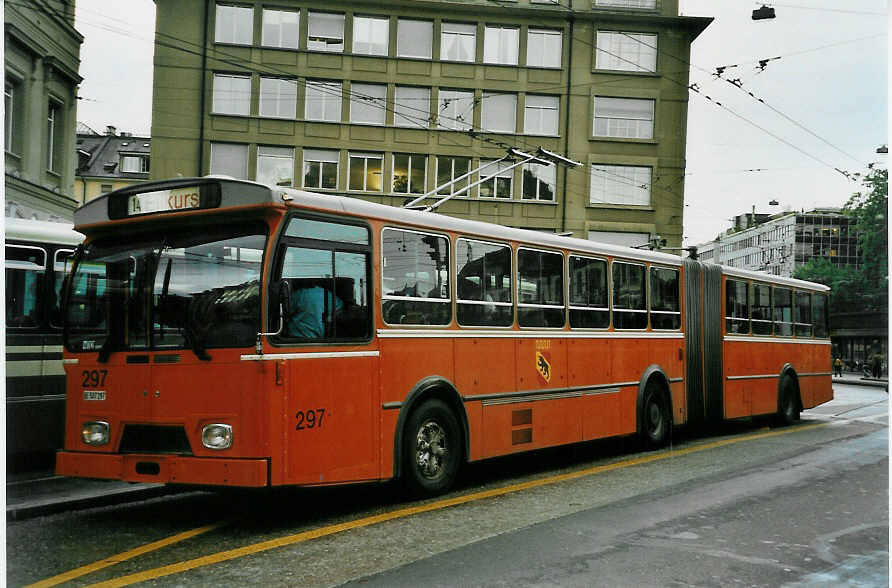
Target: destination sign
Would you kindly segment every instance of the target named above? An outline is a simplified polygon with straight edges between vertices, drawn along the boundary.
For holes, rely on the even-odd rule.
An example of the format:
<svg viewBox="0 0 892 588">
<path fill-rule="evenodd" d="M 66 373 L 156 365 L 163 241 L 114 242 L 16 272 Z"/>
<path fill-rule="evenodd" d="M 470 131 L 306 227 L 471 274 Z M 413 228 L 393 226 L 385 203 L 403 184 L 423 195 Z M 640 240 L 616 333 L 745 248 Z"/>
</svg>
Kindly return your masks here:
<svg viewBox="0 0 892 588">
<path fill-rule="evenodd" d="M 134 216 L 162 212 L 198 209 L 201 203 L 199 186 L 187 187 L 141 193 L 132 195 L 128 199 L 127 216 Z"/>
</svg>

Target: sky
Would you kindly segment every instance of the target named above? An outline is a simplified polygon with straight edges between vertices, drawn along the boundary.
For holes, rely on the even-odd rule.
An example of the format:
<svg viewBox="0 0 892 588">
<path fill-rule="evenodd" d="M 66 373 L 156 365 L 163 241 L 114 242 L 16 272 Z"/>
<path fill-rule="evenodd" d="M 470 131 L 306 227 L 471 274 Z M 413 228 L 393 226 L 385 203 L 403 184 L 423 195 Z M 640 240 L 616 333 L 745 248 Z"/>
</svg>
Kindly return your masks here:
<svg viewBox="0 0 892 588">
<path fill-rule="evenodd" d="M 679 0 L 681 16 L 713 16 L 714 22 L 693 42 L 689 76 L 700 92 L 691 92 L 688 117 L 685 189 L 684 246 L 707 242 L 729 227 L 733 216 L 752 211 L 767 213 L 823 207 L 841 207 L 862 185 L 839 172 L 865 173 L 870 162 L 886 168 L 889 155 L 875 153 L 878 147 L 888 144 L 889 20 L 886 0 L 792 0 L 773 4 L 776 19 L 753 21 L 750 14 L 762 4 L 745 0 Z M 77 0 L 75 25 L 84 38 L 81 55 L 78 119 L 100 133 L 108 125 L 143 136 L 150 135 L 154 9 L 153 0 Z M 655 178 L 655 188 L 677 189 L 677 178 Z M 686 67 L 681 60 L 668 58 L 664 62 Z M 721 66 L 728 66 L 720 77 L 713 74 Z M 757 63 L 769 58 L 763 70 Z"/>
</svg>

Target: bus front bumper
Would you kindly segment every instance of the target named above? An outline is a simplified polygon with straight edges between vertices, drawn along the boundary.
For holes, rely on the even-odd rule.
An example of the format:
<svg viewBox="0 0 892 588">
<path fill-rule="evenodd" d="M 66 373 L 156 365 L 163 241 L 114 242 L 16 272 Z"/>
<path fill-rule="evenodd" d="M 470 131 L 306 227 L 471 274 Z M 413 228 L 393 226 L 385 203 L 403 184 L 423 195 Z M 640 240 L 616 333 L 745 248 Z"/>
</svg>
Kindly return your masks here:
<svg viewBox="0 0 892 588">
<path fill-rule="evenodd" d="M 66 476 L 118 480 L 130 482 L 184 484 L 248 487 L 265 487 L 268 482 L 269 462 L 265 459 L 228 459 L 188 457 L 171 455 L 107 454 L 59 451 L 56 460 L 56 474 Z"/>
</svg>

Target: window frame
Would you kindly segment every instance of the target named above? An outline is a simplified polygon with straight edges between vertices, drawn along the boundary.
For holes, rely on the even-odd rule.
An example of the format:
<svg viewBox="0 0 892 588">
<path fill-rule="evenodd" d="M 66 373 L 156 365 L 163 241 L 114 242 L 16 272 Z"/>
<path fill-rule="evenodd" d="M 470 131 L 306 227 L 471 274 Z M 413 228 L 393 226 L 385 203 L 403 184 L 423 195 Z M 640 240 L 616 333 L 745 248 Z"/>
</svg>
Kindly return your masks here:
<svg viewBox="0 0 892 588">
<path fill-rule="evenodd" d="M 647 307 L 649 315 L 648 320 L 649 327 L 651 331 L 664 332 L 681 332 L 683 323 L 682 318 L 682 287 L 681 272 L 679 267 L 652 264 L 648 266 L 647 277 Z M 671 271 L 675 273 L 675 279 L 677 291 L 677 310 L 653 310 L 654 300 L 654 281 L 653 276 L 654 272 L 660 270 Z M 654 327 L 653 314 L 664 315 L 674 315 L 678 317 L 678 327 L 672 328 Z"/>
<path fill-rule="evenodd" d="M 252 78 L 251 74 L 245 75 L 222 72 L 214 72 L 213 79 L 211 113 L 213 115 L 236 116 L 250 116 L 253 93 L 252 86 Z M 240 107 L 229 110 L 219 110 L 227 104 L 218 103 L 218 96 L 219 96 L 219 102 L 226 102 L 238 106 L 237 95 L 245 90 L 241 88 L 233 88 L 231 82 L 229 88 L 219 90 L 222 94 L 218 95 L 218 81 L 223 79 L 230 80 L 238 80 L 247 85 L 247 98 L 244 102 L 244 113 Z M 237 97 L 235 98 L 222 96 L 224 92 Z"/>
<path fill-rule="evenodd" d="M 326 53 L 339 53 L 343 54 L 345 51 L 345 39 L 346 17 L 345 13 L 308 10 L 307 17 L 307 51 L 321 52 Z M 329 15 L 322 19 L 329 18 L 333 23 L 339 16 L 340 32 L 340 36 L 313 35 L 313 25 L 320 26 L 319 20 L 314 23 L 313 18 L 321 15 Z M 328 40 L 335 40 L 340 43 L 332 43 Z M 327 48 L 330 46 L 334 48 Z"/>
<path fill-rule="evenodd" d="M 259 95 L 258 116 L 264 118 L 269 118 L 289 120 L 295 120 L 297 115 L 298 83 L 297 79 L 266 76 L 260 76 Z M 287 95 L 283 99 L 283 88 L 289 85 L 293 85 L 293 101 L 287 102 Z M 275 105 L 275 113 L 264 113 L 264 105 L 269 105 L 271 100 Z M 267 87 L 265 95 L 264 85 L 269 86 L 270 83 L 275 83 L 273 88 Z M 274 98 L 268 94 L 275 94 Z M 282 107 L 284 101 L 286 107 Z"/>
<path fill-rule="evenodd" d="M 612 324 L 612 315 L 610 306 L 611 284 L 611 276 L 610 263 L 609 258 L 591 255 L 570 252 L 567 258 L 567 293 L 568 325 L 571 330 L 593 330 L 604 331 L 609 330 Z M 572 300 L 573 292 L 573 275 L 571 271 L 571 258 L 577 258 L 592 261 L 602 262 L 604 269 L 604 279 L 606 306 L 604 307 L 574 305 Z M 606 313 L 607 320 L 605 326 L 601 327 L 574 326 L 572 318 L 574 311 L 579 312 L 587 312 Z"/>
<path fill-rule="evenodd" d="M 514 311 L 514 283 L 516 279 L 516 264 L 515 255 L 509 243 L 490 241 L 467 236 L 458 236 L 455 241 L 453 260 L 453 272 L 455 284 L 456 322 L 460 327 L 503 329 L 511 329 L 516 321 L 516 315 Z M 507 250 L 509 267 L 508 301 L 502 301 L 470 300 L 459 297 L 458 288 L 458 278 L 459 274 L 458 263 L 458 248 L 461 241 L 496 247 Z M 511 321 L 506 325 L 477 325 L 460 322 L 459 304 L 478 306 L 506 307 L 511 309 Z"/>
<path fill-rule="evenodd" d="M 527 246 L 518 246 L 514 253 L 515 259 L 514 263 L 516 279 L 515 284 L 515 303 L 517 308 L 516 319 L 519 329 L 543 329 L 562 330 L 566 328 L 567 322 L 567 302 L 566 279 L 567 269 L 566 258 L 563 251 L 557 251 Z M 521 289 L 522 285 L 520 256 L 521 252 L 529 252 L 548 255 L 558 255 L 561 260 L 561 271 L 560 276 L 561 282 L 560 293 L 562 300 L 561 305 L 556 305 L 521 302 Z M 544 311 L 561 309 L 563 318 L 561 326 L 524 325 L 521 321 L 521 308 L 536 308 Z"/>
<path fill-rule="evenodd" d="M 430 107 L 431 87 L 416 86 L 396 85 L 394 89 L 393 112 L 393 126 L 404 128 L 419 128 L 426 129 L 430 127 L 431 120 Z M 424 107 L 422 115 L 422 109 L 413 107 L 400 102 L 401 98 L 404 102 L 407 100 L 423 100 Z M 421 97 L 400 96 L 401 90 L 405 92 L 407 90 L 411 92 L 415 91 L 426 94 L 426 100 L 421 99 Z M 419 114 L 409 114 L 416 110 Z"/>
<path fill-rule="evenodd" d="M 306 148 L 302 148 L 301 186 L 306 189 L 317 190 L 338 190 L 340 174 L 340 151 L 336 149 L 330 149 Z M 308 165 L 319 164 L 318 174 L 319 178 L 319 186 L 308 186 L 306 183 Z M 331 187 L 327 187 L 323 186 L 324 171 L 326 163 L 334 165 L 335 186 Z M 308 159 L 308 152 L 313 155 L 325 153 L 334 155 L 332 160 L 315 157 Z"/>
<path fill-rule="evenodd" d="M 557 181 L 556 164 L 546 165 L 529 162 L 521 165 L 521 200 L 529 202 L 551 202 L 556 203 L 557 189 L 556 191 Z M 550 169 L 552 184 L 551 183 L 552 193 L 550 198 L 543 198 L 541 189 L 543 182 L 540 176 L 533 173 L 534 169 L 540 169 Z M 535 177 L 535 193 L 534 197 L 528 198 L 526 189 L 527 179 L 526 170 Z"/>
<path fill-rule="evenodd" d="M 304 85 L 305 106 L 304 113 L 304 120 L 314 122 L 341 123 L 343 117 L 342 113 L 343 105 L 343 81 L 314 80 L 306 79 Z M 313 93 L 321 97 L 321 106 L 322 118 L 311 118 L 309 114 L 311 94 L 311 87 Z M 325 118 L 327 112 L 330 106 L 336 104 L 337 118 Z M 315 95 L 311 98 L 318 99 Z"/>
<path fill-rule="evenodd" d="M 477 59 L 477 44 L 478 28 L 477 24 L 472 23 L 450 22 L 442 22 L 440 26 L 440 51 L 439 60 L 458 63 L 476 63 Z M 464 47 L 464 43 L 460 43 L 467 37 L 471 37 L 471 54 L 470 59 L 463 59 L 453 58 L 444 54 L 444 48 L 453 44 L 444 42 L 444 35 L 455 35 L 458 42 L 455 46 L 460 47 Z M 454 27 L 464 27 L 465 31 L 457 30 L 444 30 L 444 27 Z M 474 29 L 472 33 L 466 32 L 470 29 Z"/>
<path fill-rule="evenodd" d="M 652 188 L 653 184 L 653 166 L 643 165 L 632 165 L 614 164 L 592 163 L 589 168 L 590 172 L 590 179 L 589 206 L 620 206 L 651 207 L 653 200 Z M 636 170 L 648 170 L 648 178 L 645 184 L 646 188 L 647 202 L 630 202 L 617 199 L 609 199 L 611 193 L 626 197 L 626 192 L 613 192 L 609 183 L 611 181 L 616 184 L 625 184 L 638 189 L 638 184 L 635 179 L 622 176 L 616 171 L 621 169 Z M 595 201 L 595 181 L 598 176 L 603 176 L 603 201 Z M 612 176 L 620 179 L 613 181 Z"/>
<path fill-rule="evenodd" d="M 387 84 L 382 84 L 359 82 L 353 81 L 351 85 L 348 100 L 350 124 L 381 126 L 386 125 L 387 103 Z M 372 90 L 378 91 L 380 95 L 373 95 Z M 360 105 L 361 109 L 353 108 Z"/>
<path fill-rule="evenodd" d="M 483 63 L 487 65 L 502 65 L 519 66 L 520 27 L 518 25 L 484 24 Z M 509 31 L 513 31 L 514 43 L 512 48 L 507 47 L 506 42 L 512 40 L 509 38 L 503 40 L 503 35 L 507 35 Z M 497 32 L 498 39 L 494 45 L 487 42 L 490 37 L 490 31 Z M 503 49 L 509 48 L 509 53 L 503 56 Z M 492 55 L 491 47 L 495 48 L 496 55 Z"/>
<path fill-rule="evenodd" d="M 548 69 L 562 69 L 563 45 L 563 31 L 558 29 L 548 29 L 529 27 L 527 33 L 527 51 L 526 66 L 530 67 Z M 557 54 L 555 55 L 549 54 L 548 49 L 549 45 L 548 40 L 549 37 L 557 37 L 558 41 Z M 538 53 L 532 50 L 534 36 L 542 36 L 541 49 Z M 533 63 L 532 58 L 536 55 L 541 56 L 541 63 Z"/>
<path fill-rule="evenodd" d="M 431 60 L 433 53 L 434 23 L 430 20 L 410 18 L 398 18 L 397 23 L 397 40 L 396 55 L 398 58 Z M 413 54 L 413 52 L 404 47 L 402 41 L 403 37 L 401 27 L 405 23 L 412 23 L 413 26 L 421 24 L 426 25 L 424 32 L 426 37 L 427 44 L 421 48 L 426 49 L 426 53 L 423 51 Z"/>
<path fill-rule="evenodd" d="M 793 332 L 795 337 L 800 338 L 812 338 L 814 335 L 814 309 L 812 292 L 805 290 L 795 289 L 793 295 Z M 808 317 L 809 322 L 805 323 L 801 321 L 801 315 L 800 296 L 808 296 Z"/>
<path fill-rule="evenodd" d="M 333 215 L 295 212 L 288 215 L 283 221 L 281 234 L 275 246 L 275 255 L 272 266 L 274 270 L 272 274 L 281 278 L 286 252 L 289 247 L 300 247 L 330 250 L 335 258 L 337 253 L 363 254 L 366 260 L 365 277 L 366 282 L 365 295 L 368 302 L 366 314 L 367 335 L 363 337 L 325 338 L 310 338 L 290 337 L 283 333 L 270 338 L 270 343 L 275 346 L 318 345 L 326 346 L 343 344 L 354 345 L 371 341 L 374 337 L 374 321 L 373 254 L 373 228 L 364 220 L 351 217 L 341 217 Z M 325 223 L 337 224 L 365 229 L 367 240 L 364 244 L 333 240 L 289 235 L 286 232 L 290 223 L 296 218 Z M 273 296 L 269 296 L 270 303 L 269 316 L 273 318 L 279 314 Z"/>
<path fill-rule="evenodd" d="M 386 325 L 391 326 L 411 325 L 415 327 L 422 326 L 428 326 L 436 328 L 442 328 L 453 323 L 454 316 L 452 303 L 454 299 L 453 291 L 454 273 L 453 247 L 452 240 L 449 234 L 426 230 L 411 229 L 399 226 L 389 225 L 382 227 L 380 233 L 380 254 L 379 261 L 380 265 L 381 289 L 380 303 L 381 319 Z M 446 265 L 447 278 L 448 282 L 446 290 L 447 298 L 436 298 L 401 296 L 397 296 L 385 293 L 386 288 L 384 283 L 386 262 L 385 257 L 384 234 L 388 231 L 396 231 L 445 239 L 447 256 Z M 419 323 L 390 323 L 385 317 L 384 304 L 386 300 L 390 300 L 406 302 L 441 303 L 448 305 L 447 321 L 435 324 Z"/>
<path fill-rule="evenodd" d="M 475 94 L 473 90 L 449 89 L 439 88 L 437 95 L 437 119 L 436 124 L 438 130 L 453 130 L 463 132 L 474 129 Z M 470 110 L 470 121 L 466 122 L 463 117 L 464 113 L 457 113 L 458 107 L 464 104 L 466 100 L 470 106 L 464 110 Z M 448 121 L 448 125 L 444 124 L 444 117 Z M 449 104 L 444 104 L 445 99 L 449 101 Z M 452 96 L 444 98 L 444 94 Z"/>
<path fill-rule="evenodd" d="M 261 47 L 270 48 L 297 50 L 299 49 L 301 12 L 299 8 L 296 10 L 286 10 L 275 8 L 269 8 L 263 7 L 261 17 Z M 290 43 L 286 44 L 284 31 L 285 25 L 282 21 L 280 16 L 284 14 L 291 14 L 296 15 L 296 33 L 293 40 L 293 45 Z M 275 42 L 267 36 L 268 24 L 270 28 L 275 27 L 277 39 Z M 268 23 L 267 18 L 268 15 L 277 15 L 279 20 L 275 23 Z"/>
<path fill-rule="evenodd" d="M 250 156 L 249 144 L 221 141 L 210 141 L 209 162 L 208 168 L 210 174 L 215 174 L 228 175 L 236 178 L 245 180 L 249 179 L 248 174 L 248 164 Z M 244 168 L 242 174 L 238 174 L 225 170 L 214 170 L 214 152 L 215 146 L 225 146 L 232 147 L 236 147 L 244 150 Z"/>
<path fill-rule="evenodd" d="M 623 331 L 646 332 L 649 328 L 649 278 L 648 265 L 643 262 L 638 262 L 623 260 L 612 259 L 610 263 L 610 295 L 609 299 L 611 312 L 611 324 L 614 330 Z M 618 264 L 639 267 L 643 268 L 643 298 L 642 302 L 643 308 L 622 308 L 617 311 L 615 298 L 616 292 L 616 279 L 614 276 L 614 267 Z M 644 314 L 645 318 L 645 325 L 639 328 L 617 327 L 617 322 L 616 320 L 618 311 L 619 313 Z"/>
<path fill-rule="evenodd" d="M 35 288 L 33 324 L 10 324 L 6 321 L 8 314 L 4 318 L 7 331 L 12 330 L 34 330 L 41 329 L 45 318 L 45 303 L 47 298 L 46 285 L 46 277 L 48 270 L 49 250 L 45 247 L 27 244 L 6 242 L 5 246 L 4 265 L 5 272 L 11 271 L 33 272 L 37 274 L 34 281 Z M 14 267 L 14 264 L 24 262 L 12 261 L 8 253 L 8 249 L 16 249 L 41 252 L 42 256 L 42 263 L 35 263 L 35 268 Z M 9 296 L 9 284 L 7 280 L 6 296 Z M 10 306 L 6 304 L 6 312 L 9 313 Z M 23 318 L 29 315 L 22 315 Z"/>
<path fill-rule="evenodd" d="M 256 160 L 255 178 L 257 182 L 262 182 L 259 177 L 261 168 L 261 159 L 265 158 L 277 160 L 290 160 L 291 166 L 291 178 L 289 183 L 284 187 L 295 187 L 294 171 L 295 159 L 295 148 L 291 146 L 258 145 L 257 149 Z M 290 158 L 283 155 L 276 155 L 269 153 L 265 154 L 261 152 L 264 149 L 278 149 L 290 151 Z M 275 183 L 274 186 L 282 186 L 282 184 Z"/>
<path fill-rule="evenodd" d="M 348 151 L 348 176 L 347 190 L 354 192 L 377 193 L 383 192 L 384 184 L 384 153 L 374 152 Z M 369 171 L 369 160 L 378 160 L 380 167 L 378 174 L 380 179 L 380 186 L 377 190 L 368 188 L 370 173 L 375 173 Z M 362 159 L 363 165 L 363 187 L 359 188 L 353 187 L 351 183 L 353 176 L 353 171 L 354 159 Z"/>
<path fill-rule="evenodd" d="M 592 100 L 592 136 L 601 139 L 653 140 L 655 133 L 656 100 L 652 98 L 644 98 L 620 96 L 611 96 L 595 95 Z M 621 101 L 627 101 L 641 103 L 650 102 L 650 118 L 641 118 L 598 115 L 599 102 L 604 100 Z M 616 130 L 616 125 L 620 122 L 628 123 L 628 121 L 636 121 L 635 129 L 637 133 L 633 136 L 620 134 Z M 599 133 L 598 126 L 599 121 L 603 121 L 606 126 L 606 130 L 603 134 Z M 644 126 L 645 133 L 640 132 L 644 123 L 649 123 L 649 128 Z"/>
<path fill-rule="evenodd" d="M 487 170 L 479 173 L 479 178 L 480 182 L 477 187 L 478 197 L 482 199 L 499 201 L 506 200 L 510 200 L 514 198 L 514 168 L 506 170 L 502 168 L 512 165 L 508 162 L 501 162 L 493 166 L 496 171 Z M 508 195 L 500 195 L 499 185 L 505 183 L 498 180 L 508 180 Z M 483 195 L 482 191 L 484 184 L 492 184 L 491 195 L 487 196 Z M 496 159 L 480 159 L 481 166 L 499 161 Z"/>
<path fill-rule="evenodd" d="M 471 157 L 446 155 L 435 155 L 435 187 L 439 187 L 440 171 L 440 158 L 448 158 L 450 161 L 450 175 L 449 179 L 453 181 L 449 186 L 449 191 L 445 192 L 438 190 L 436 194 L 445 195 L 454 195 L 463 188 L 467 188 L 463 191 L 463 196 L 469 197 L 471 188 L 466 187 L 471 183 L 471 176 L 466 177 L 463 186 L 457 186 L 454 180 L 468 174 L 472 171 L 471 165 L 472 161 Z M 467 170 L 457 175 L 455 173 L 455 163 L 457 159 L 467 160 Z"/>
<path fill-rule="evenodd" d="M 560 132 L 559 128 L 560 122 L 560 97 L 555 95 L 533 94 L 526 94 L 524 98 L 524 111 L 523 134 L 528 135 L 539 136 L 560 137 Z M 551 133 L 549 129 L 544 129 L 545 125 L 546 117 L 544 113 L 554 111 L 554 129 Z M 529 123 L 531 119 L 531 112 L 536 114 L 540 122 L 539 126 L 540 130 L 531 130 Z M 535 103 L 537 99 L 547 99 L 554 102 L 553 109 L 550 105 L 536 104 L 531 104 L 531 97 Z M 548 120 L 552 117 L 548 115 Z"/>
<path fill-rule="evenodd" d="M 724 329 L 726 335 L 745 336 L 750 335 L 752 331 L 751 322 L 751 306 L 750 304 L 751 290 L 750 282 L 746 280 L 727 278 L 725 280 L 725 291 L 724 304 L 725 308 L 724 315 Z M 746 314 L 742 317 L 735 314 L 729 314 L 730 310 L 737 310 L 735 309 L 729 309 L 729 297 L 731 291 L 729 287 L 731 283 L 743 285 L 745 297 L 744 303 Z M 733 330 L 728 327 L 734 323 L 745 323 L 746 325 L 746 331 Z M 735 288 L 733 292 L 737 293 L 739 289 Z M 735 298 L 735 305 L 738 304 Z"/>
<path fill-rule="evenodd" d="M 427 179 L 428 157 L 426 154 L 409 153 L 401 152 L 391 152 L 392 159 L 390 193 L 396 194 L 413 195 L 417 194 L 420 195 L 426 193 L 427 189 Z M 403 156 L 408 157 L 407 169 L 406 192 L 397 191 L 394 187 L 396 180 L 396 160 L 397 156 Z M 413 181 L 412 183 L 413 162 L 417 158 L 423 159 L 423 185 L 420 192 L 416 192 L 412 191 Z"/>
<path fill-rule="evenodd" d="M 489 133 L 508 134 L 517 134 L 517 113 L 518 93 L 502 92 L 483 91 L 481 99 L 481 121 L 480 126 L 482 130 Z M 488 126 L 493 121 L 489 120 L 498 112 L 506 111 L 508 105 L 501 103 L 513 98 L 513 111 L 510 120 L 510 128 L 501 128 L 497 126 Z"/>
<path fill-rule="evenodd" d="M 353 55 L 364 56 L 382 56 L 387 57 L 389 54 L 389 46 L 390 18 L 386 16 L 374 15 L 354 15 L 352 21 L 353 38 L 352 41 L 352 51 Z M 374 37 L 381 32 L 373 25 L 368 28 L 368 34 L 373 38 L 368 40 L 362 40 L 361 42 L 368 45 L 367 50 L 358 50 L 357 46 L 358 40 L 358 24 L 371 23 L 384 24 L 384 31 L 383 48 L 381 47 L 382 43 L 374 43 Z"/>
<path fill-rule="evenodd" d="M 618 71 L 630 73 L 655 74 L 658 70 L 659 34 L 648 32 L 623 31 L 608 29 L 597 29 L 595 33 L 595 70 L 610 71 Z M 638 45 L 645 46 L 648 50 L 653 52 L 653 69 L 646 69 L 645 65 L 642 65 L 641 52 L 633 56 L 622 54 L 622 38 L 626 38 Z M 610 36 L 621 36 L 619 43 L 620 47 L 616 53 L 601 48 L 600 42 L 602 34 Z M 652 46 L 641 39 L 635 38 L 635 35 L 645 37 L 652 37 L 655 41 Z M 619 60 L 618 65 L 613 63 L 613 60 Z M 602 62 L 602 54 L 604 55 L 603 59 L 608 63 Z M 635 56 L 636 60 L 628 59 Z M 651 59 L 648 60 L 647 67 Z"/>
<path fill-rule="evenodd" d="M 254 7 L 236 4 L 222 3 L 216 3 L 214 41 L 215 44 L 224 44 L 244 46 L 249 46 L 253 45 L 254 39 Z M 233 18 L 233 26 L 230 39 L 220 40 L 221 26 L 221 12 L 227 9 L 231 10 Z M 238 14 L 241 14 L 243 18 L 245 13 L 240 11 L 247 11 L 250 15 L 248 21 L 247 34 L 249 38 L 245 40 L 239 38 L 239 23 L 244 27 L 244 22 L 239 22 Z"/>
</svg>

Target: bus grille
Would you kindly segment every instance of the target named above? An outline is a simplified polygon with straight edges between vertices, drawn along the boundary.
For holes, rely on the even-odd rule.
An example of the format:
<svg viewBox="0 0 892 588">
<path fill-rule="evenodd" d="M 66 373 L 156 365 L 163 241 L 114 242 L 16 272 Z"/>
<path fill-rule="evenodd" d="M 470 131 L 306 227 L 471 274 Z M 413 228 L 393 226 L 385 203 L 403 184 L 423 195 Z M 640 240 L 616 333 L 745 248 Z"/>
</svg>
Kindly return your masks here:
<svg viewBox="0 0 892 588">
<path fill-rule="evenodd" d="M 120 446 L 120 453 L 167 453 L 192 455 L 191 448 L 183 426 L 125 425 Z"/>
</svg>

